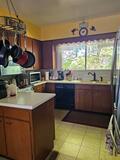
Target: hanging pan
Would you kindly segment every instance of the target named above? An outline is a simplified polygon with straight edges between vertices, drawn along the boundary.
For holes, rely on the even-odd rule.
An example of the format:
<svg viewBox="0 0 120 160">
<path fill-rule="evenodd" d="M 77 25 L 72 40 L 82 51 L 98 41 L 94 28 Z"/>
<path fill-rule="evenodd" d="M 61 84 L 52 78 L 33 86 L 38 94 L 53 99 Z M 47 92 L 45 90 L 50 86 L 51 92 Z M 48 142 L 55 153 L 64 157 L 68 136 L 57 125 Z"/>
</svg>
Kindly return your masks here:
<svg viewBox="0 0 120 160">
<path fill-rule="evenodd" d="M 33 53 L 29 51 L 27 51 L 26 46 L 27 48 L 26 41 L 26 36 L 24 36 L 24 43 L 25 51 L 22 53 L 25 55 L 27 55 L 27 60 L 24 64 L 20 64 L 22 67 L 27 68 L 32 67 L 34 65 L 35 61 L 35 57 Z"/>
<path fill-rule="evenodd" d="M 13 59 L 13 62 L 16 63 L 22 54 L 22 50 L 19 45 L 18 42 L 18 35 L 16 31 L 14 39 L 14 44 L 11 49 L 10 53 Z"/>
<path fill-rule="evenodd" d="M 10 54 L 10 48 L 9 50 L 10 45 L 9 41 L 6 39 L 5 38 L 5 33 L 3 30 L 2 36 L 2 40 L 0 40 L 0 65 L 4 65 L 2 66 L 7 67 L 8 65 L 8 58 Z"/>
</svg>

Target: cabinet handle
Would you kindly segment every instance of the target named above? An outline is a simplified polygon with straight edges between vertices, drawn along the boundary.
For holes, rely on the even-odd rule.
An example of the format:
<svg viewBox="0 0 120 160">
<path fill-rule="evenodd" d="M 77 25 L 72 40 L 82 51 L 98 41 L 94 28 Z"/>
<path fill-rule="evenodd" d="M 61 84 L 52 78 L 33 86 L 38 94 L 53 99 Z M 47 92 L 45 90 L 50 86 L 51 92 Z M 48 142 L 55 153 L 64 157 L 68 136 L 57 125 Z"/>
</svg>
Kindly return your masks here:
<svg viewBox="0 0 120 160">
<path fill-rule="evenodd" d="M 11 125 L 13 123 L 11 122 L 6 122 L 6 124 Z"/>
</svg>

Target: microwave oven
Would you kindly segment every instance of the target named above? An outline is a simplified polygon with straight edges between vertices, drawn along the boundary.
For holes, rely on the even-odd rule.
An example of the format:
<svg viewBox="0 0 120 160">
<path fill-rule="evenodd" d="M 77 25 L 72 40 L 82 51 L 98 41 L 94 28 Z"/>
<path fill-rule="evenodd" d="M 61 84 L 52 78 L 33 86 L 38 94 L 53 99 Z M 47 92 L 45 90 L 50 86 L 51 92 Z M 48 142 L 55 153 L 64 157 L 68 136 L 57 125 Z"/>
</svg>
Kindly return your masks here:
<svg viewBox="0 0 120 160">
<path fill-rule="evenodd" d="M 37 82 L 41 81 L 41 72 L 30 72 L 30 84 L 33 84 Z"/>
</svg>

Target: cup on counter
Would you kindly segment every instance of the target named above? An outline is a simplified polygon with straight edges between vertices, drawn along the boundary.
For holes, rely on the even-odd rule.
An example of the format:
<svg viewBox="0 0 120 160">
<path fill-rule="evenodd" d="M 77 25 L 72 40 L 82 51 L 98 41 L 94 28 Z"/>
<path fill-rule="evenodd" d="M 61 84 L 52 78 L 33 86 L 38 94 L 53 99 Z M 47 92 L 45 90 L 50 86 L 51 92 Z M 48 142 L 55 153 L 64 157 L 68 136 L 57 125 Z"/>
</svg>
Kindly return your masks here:
<svg viewBox="0 0 120 160">
<path fill-rule="evenodd" d="M 49 72 L 45 72 L 45 79 L 46 81 L 49 80 Z"/>
</svg>

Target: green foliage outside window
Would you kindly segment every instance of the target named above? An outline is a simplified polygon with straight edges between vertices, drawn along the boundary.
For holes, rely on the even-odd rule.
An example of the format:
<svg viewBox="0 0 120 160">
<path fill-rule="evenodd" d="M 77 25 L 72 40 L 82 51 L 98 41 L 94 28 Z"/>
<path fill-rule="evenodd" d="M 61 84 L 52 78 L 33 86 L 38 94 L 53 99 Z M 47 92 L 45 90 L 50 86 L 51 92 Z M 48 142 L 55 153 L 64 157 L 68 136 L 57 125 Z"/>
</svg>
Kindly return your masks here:
<svg viewBox="0 0 120 160">
<path fill-rule="evenodd" d="M 61 66 L 62 64 L 61 68 L 65 70 L 65 69 L 76 70 L 83 70 L 87 69 L 92 70 L 107 69 L 111 69 L 112 62 L 112 58 L 114 41 L 113 39 L 111 40 L 105 40 L 97 41 L 73 43 L 69 44 L 62 45 L 59 47 L 58 48 L 58 54 L 62 55 L 61 56 L 61 61 L 62 59 Z"/>
</svg>

